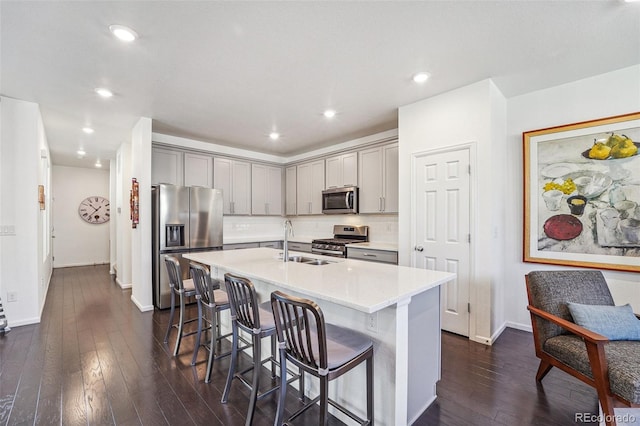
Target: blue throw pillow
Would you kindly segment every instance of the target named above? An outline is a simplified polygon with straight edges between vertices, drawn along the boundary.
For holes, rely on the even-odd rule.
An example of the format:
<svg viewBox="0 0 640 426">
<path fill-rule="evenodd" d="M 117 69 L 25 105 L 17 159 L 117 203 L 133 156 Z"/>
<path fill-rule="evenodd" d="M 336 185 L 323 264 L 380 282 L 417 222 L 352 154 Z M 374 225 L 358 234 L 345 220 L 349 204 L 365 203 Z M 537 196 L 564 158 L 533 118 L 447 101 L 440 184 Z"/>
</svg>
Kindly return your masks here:
<svg viewBox="0 0 640 426">
<path fill-rule="evenodd" d="M 628 304 L 621 306 L 586 305 L 582 304 L 567 302 L 568 308 L 575 323 L 587 329 L 602 335 L 612 340 L 640 340 L 640 320 L 634 314 L 631 306 Z"/>
</svg>

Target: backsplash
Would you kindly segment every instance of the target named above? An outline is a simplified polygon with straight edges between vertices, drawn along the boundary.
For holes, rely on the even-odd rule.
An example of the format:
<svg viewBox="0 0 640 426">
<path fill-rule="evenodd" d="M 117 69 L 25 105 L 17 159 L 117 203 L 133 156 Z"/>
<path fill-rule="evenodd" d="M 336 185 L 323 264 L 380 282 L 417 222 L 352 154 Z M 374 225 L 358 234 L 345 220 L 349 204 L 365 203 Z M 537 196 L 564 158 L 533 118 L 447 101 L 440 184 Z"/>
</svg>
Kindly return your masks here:
<svg viewBox="0 0 640 426">
<path fill-rule="evenodd" d="M 369 241 L 383 243 L 398 243 L 398 215 L 319 215 L 317 216 L 298 216 L 290 218 L 292 222 L 295 235 L 316 238 L 327 238 L 333 236 L 333 225 L 369 225 Z M 225 238 L 234 238 L 242 239 L 254 237 L 282 237 L 284 217 L 238 216 L 225 216 L 223 230 Z"/>
</svg>

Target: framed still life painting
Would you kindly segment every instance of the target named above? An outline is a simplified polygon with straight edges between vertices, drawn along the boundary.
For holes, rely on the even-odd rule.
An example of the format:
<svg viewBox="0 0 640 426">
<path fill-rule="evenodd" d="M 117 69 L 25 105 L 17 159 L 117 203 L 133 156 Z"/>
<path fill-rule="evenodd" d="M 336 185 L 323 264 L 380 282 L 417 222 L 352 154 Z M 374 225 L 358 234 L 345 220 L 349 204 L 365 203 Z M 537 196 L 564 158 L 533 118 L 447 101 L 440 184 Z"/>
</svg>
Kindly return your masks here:
<svg viewBox="0 0 640 426">
<path fill-rule="evenodd" d="M 640 112 L 533 131 L 523 132 L 524 170 L 524 262 L 531 262 L 640 272 Z"/>
</svg>

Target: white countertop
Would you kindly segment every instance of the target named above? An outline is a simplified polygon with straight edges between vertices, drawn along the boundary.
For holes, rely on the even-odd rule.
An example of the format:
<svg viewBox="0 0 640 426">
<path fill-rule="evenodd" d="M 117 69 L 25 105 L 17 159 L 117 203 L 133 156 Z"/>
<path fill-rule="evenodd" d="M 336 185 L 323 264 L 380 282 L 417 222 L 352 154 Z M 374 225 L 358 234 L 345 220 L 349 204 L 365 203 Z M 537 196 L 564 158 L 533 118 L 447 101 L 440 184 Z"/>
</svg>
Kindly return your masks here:
<svg viewBox="0 0 640 426">
<path fill-rule="evenodd" d="M 301 293 L 312 299 L 317 298 L 321 299 L 367 313 L 375 312 L 454 279 L 456 274 L 451 273 L 378 263 L 308 254 L 290 251 L 290 256 L 294 254 L 329 260 L 334 263 L 319 266 L 293 262 L 284 262 L 278 258 L 282 250 L 267 248 L 253 248 L 237 250 L 204 252 L 184 254 L 186 258 L 252 279 L 259 280 Z"/>
<path fill-rule="evenodd" d="M 397 252 L 398 248 L 397 244 L 393 243 L 371 242 L 365 242 L 361 243 L 346 244 L 348 248 L 358 248 L 374 250 L 379 250 L 392 251 Z"/>
</svg>

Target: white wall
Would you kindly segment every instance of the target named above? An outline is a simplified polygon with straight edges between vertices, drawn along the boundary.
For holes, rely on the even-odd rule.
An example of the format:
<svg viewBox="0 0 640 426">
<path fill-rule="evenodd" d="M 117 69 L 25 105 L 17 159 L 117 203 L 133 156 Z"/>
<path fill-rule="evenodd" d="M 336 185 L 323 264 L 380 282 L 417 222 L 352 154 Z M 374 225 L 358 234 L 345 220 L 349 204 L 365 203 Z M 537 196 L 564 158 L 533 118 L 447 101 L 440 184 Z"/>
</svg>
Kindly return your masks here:
<svg viewBox="0 0 640 426">
<path fill-rule="evenodd" d="M 127 143 L 122 144 L 118 149 L 116 156 L 116 165 L 115 210 L 112 206 L 112 220 L 115 220 L 116 234 L 115 240 L 116 250 L 116 281 L 121 288 L 132 288 L 132 274 L 131 235 L 132 231 L 130 217 L 130 207 L 129 200 L 131 184 L 131 143 Z"/>
<path fill-rule="evenodd" d="M 399 195 L 400 211 L 398 219 L 399 235 L 399 264 L 409 265 L 412 251 L 412 238 L 411 233 L 414 207 L 411 203 L 411 187 L 412 183 L 411 166 L 412 156 L 417 153 L 460 145 L 471 144 L 474 148 L 472 152 L 472 244 L 471 287 L 470 291 L 471 317 L 469 330 L 471 339 L 485 343 L 490 343 L 499 329 L 493 309 L 502 303 L 502 292 L 500 288 L 502 273 L 500 259 L 503 248 L 499 239 L 504 201 L 501 186 L 504 180 L 495 178 L 504 176 L 505 164 L 502 160 L 504 147 L 506 120 L 505 99 L 490 79 L 399 108 Z"/>
<path fill-rule="evenodd" d="M 136 178 L 139 184 L 139 225 L 131 232 L 132 289 L 131 299 L 141 311 L 153 310 L 152 287 L 152 280 L 151 237 L 151 170 L 152 144 L 151 119 L 143 117 L 136 123 L 132 131 L 131 169 L 132 177 Z"/>
<path fill-rule="evenodd" d="M 49 227 L 51 216 L 51 165 L 48 146 L 38 104 L 2 97 L 0 110 L 2 126 L 0 132 L 0 227 L 11 227 L 10 235 L 0 235 L 0 286 L 7 318 L 10 326 L 15 326 L 39 322 L 40 317 L 51 275 L 50 231 Z M 45 185 L 45 210 L 40 210 L 38 202 L 38 185 Z M 17 301 L 8 303 L 7 296 L 9 292 L 16 294 Z"/>
<path fill-rule="evenodd" d="M 530 319 L 526 308 L 527 302 L 524 281 L 524 275 L 533 270 L 566 269 L 567 268 L 522 262 L 522 234 L 523 222 L 522 207 L 519 201 L 523 199 L 522 148 L 522 132 L 640 111 L 640 64 L 613 72 L 508 99 L 507 152 L 507 179 L 506 198 L 517 202 L 505 204 L 506 217 L 504 226 L 505 262 L 504 282 L 505 296 L 505 319 L 509 325 L 519 328 L 530 329 Z M 631 303 L 636 312 L 640 312 L 640 278 L 638 273 L 603 271 L 610 286 L 616 304 Z"/>
<path fill-rule="evenodd" d="M 109 171 L 85 168 L 58 166 L 54 165 L 52 173 L 53 207 L 53 222 L 55 239 L 53 248 L 54 268 L 109 263 L 110 257 L 110 222 L 99 224 L 90 224 L 80 218 L 78 208 L 80 202 L 89 196 L 100 196 L 110 199 L 110 190 Z"/>
</svg>

